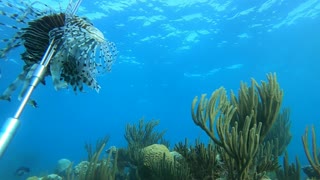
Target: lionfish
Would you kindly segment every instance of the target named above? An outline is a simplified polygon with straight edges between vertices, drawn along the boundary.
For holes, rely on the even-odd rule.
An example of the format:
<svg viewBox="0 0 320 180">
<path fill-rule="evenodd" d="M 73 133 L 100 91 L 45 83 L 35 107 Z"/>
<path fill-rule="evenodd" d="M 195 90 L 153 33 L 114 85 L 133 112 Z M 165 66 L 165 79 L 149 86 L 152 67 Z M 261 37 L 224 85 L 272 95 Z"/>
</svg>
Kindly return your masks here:
<svg viewBox="0 0 320 180">
<path fill-rule="evenodd" d="M 17 31 L 11 39 L 2 39 L 2 42 L 6 42 L 6 47 L 0 50 L 0 58 L 5 58 L 9 52 L 20 46 L 24 47 L 25 51 L 21 54 L 21 58 L 24 62 L 23 70 L 13 82 L 9 86 L 0 97 L 0 99 L 11 100 L 11 94 L 17 89 L 20 84 L 24 84 L 19 95 L 19 100 L 23 96 L 32 78 L 33 73 L 40 62 L 49 45 L 52 40 L 57 45 L 53 56 L 42 79 L 41 83 L 45 84 L 44 77 L 51 76 L 55 89 L 57 90 L 71 86 L 74 92 L 80 91 L 83 92 L 85 84 L 91 88 L 99 92 L 100 87 L 96 79 L 97 75 L 110 71 L 117 54 L 115 44 L 106 40 L 102 32 L 94 26 L 87 18 L 78 16 L 74 14 L 73 10 L 76 3 L 70 1 L 66 12 L 57 12 L 45 4 L 40 2 L 28 3 L 21 1 L 19 6 L 0 0 L 0 4 L 2 4 L 9 8 L 13 9 L 15 13 L 11 13 L 0 10 L 0 14 L 12 19 L 20 25 L 10 25 L 0 22 L 1 25 Z M 37 5 L 43 7 L 40 9 L 35 7 Z"/>
</svg>

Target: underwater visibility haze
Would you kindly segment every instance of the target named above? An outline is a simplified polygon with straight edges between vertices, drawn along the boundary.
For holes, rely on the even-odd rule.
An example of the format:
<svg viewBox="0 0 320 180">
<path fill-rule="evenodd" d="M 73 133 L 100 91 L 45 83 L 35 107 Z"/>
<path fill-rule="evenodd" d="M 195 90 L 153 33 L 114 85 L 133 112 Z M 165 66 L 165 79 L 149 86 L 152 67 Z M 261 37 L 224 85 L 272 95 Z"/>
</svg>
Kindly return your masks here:
<svg viewBox="0 0 320 180">
<path fill-rule="evenodd" d="M 263 179 L 320 178 L 318 150 L 314 150 L 312 145 L 320 145 L 319 139 L 320 129 L 319 95 L 320 81 L 320 0 L 265 0 L 261 1 L 175 0 L 116 0 L 82 1 L 78 10 L 74 16 L 70 16 L 67 9 L 72 1 L 52 0 L 22 2 L 7 0 L 0 0 L 0 108 L 0 123 L 13 116 L 20 103 L 19 98 L 28 84 L 35 65 L 39 62 L 48 43 L 53 37 L 59 40 L 58 50 L 42 80 L 35 89 L 28 104 L 20 117 L 21 125 L 6 152 L 0 160 L 0 180 L 17 180 L 35 176 L 40 177 L 55 173 L 69 180 L 69 175 L 81 179 L 102 179 L 108 175 L 108 179 L 148 179 L 218 179 Z M 61 159 L 69 159 L 74 167 L 86 160 L 90 164 L 87 170 L 66 167 L 62 170 L 57 170 Z M 146 162 L 149 150 L 155 148 L 166 149 L 157 163 Z M 178 161 L 182 166 L 168 168 L 164 162 Z M 291 164 L 289 174 L 284 174 L 284 158 Z M 9 85 L 18 77 L 20 84 Z M 201 156 L 205 152 L 215 157 Z M 96 167 L 97 162 L 104 171 Z M 139 155 L 131 152 L 142 152 Z"/>
</svg>

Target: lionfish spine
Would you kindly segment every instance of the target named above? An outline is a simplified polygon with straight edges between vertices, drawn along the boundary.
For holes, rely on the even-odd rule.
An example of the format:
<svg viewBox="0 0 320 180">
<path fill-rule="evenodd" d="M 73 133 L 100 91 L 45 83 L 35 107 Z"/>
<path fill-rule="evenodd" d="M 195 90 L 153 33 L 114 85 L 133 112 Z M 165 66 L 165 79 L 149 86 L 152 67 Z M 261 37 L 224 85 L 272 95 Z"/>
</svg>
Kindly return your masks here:
<svg viewBox="0 0 320 180">
<path fill-rule="evenodd" d="M 55 42 L 58 47 L 55 52 L 48 66 L 48 69 L 44 76 L 51 75 L 54 86 L 57 90 L 69 86 L 76 92 L 84 90 L 84 84 L 98 92 L 101 88 L 96 79 L 97 76 L 111 70 L 111 67 L 117 55 L 115 44 L 105 39 L 103 33 L 99 30 L 86 18 L 79 17 L 74 14 L 75 10 L 78 8 L 81 1 L 70 1 L 66 13 L 57 13 L 50 7 L 38 1 L 28 4 L 22 1 L 19 8 L 13 4 L 0 0 L 6 6 L 14 8 L 18 11 L 11 14 L 0 11 L 0 15 L 6 16 L 27 27 L 17 28 L 21 26 L 2 24 L 2 25 L 18 31 L 13 38 L 2 40 L 6 41 L 7 45 L 4 49 L 0 50 L 0 57 L 7 55 L 9 51 L 18 46 L 23 45 L 26 50 L 20 55 L 25 63 L 23 76 L 29 76 L 33 71 L 33 67 L 39 63 L 51 40 L 55 38 Z M 23 95 L 29 80 L 27 77 L 23 80 L 20 76 L 13 84 L 18 86 L 18 82 L 24 82 L 21 93 Z M 10 88 L 5 95 L 7 96 L 17 88 Z M 35 8 L 34 5 L 42 5 L 43 8 Z M 25 74 L 26 71 L 30 73 Z"/>
<path fill-rule="evenodd" d="M 25 70 L 21 72 L 17 77 L 9 86 L 2 94 L 1 96 L 0 94 L 0 99 L 5 100 L 11 101 L 11 97 L 12 93 L 16 90 L 25 79 L 27 74 L 27 70 L 26 72 Z"/>
</svg>

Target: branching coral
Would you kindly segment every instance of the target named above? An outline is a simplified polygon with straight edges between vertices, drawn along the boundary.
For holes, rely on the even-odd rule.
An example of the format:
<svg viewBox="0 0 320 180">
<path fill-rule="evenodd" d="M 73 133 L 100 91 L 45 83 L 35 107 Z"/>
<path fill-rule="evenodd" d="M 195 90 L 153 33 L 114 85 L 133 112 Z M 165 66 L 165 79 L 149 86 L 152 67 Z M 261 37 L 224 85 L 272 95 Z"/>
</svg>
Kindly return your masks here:
<svg viewBox="0 0 320 180">
<path fill-rule="evenodd" d="M 168 142 L 166 142 L 163 138 L 164 133 L 165 135 L 165 131 L 159 132 L 157 132 L 153 129 L 159 124 L 159 120 L 152 120 L 148 122 L 145 123 L 143 117 L 139 122 L 138 124 L 132 124 L 134 125 L 127 124 L 126 127 L 125 134 L 125 138 L 128 144 L 129 148 L 138 149 L 140 149 L 150 145 L 158 143 L 166 145 L 168 148 Z"/>
<path fill-rule="evenodd" d="M 251 122 L 253 113 L 251 115 L 246 117 L 244 125 L 242 130 L 238 129 L 238 125 L 235 121 L 235 126 L 231 128 L 231 132 L 229 126 L 230 122 L 226 121 L 224 125 L 217 123 L 219 137 L 221 138 L 224 143 L 223 147 L 230 157 L 232 157 L 235 161 L 235 167 L 237 171 L 236 177 L 232 177 L 232 179 L 236 178 L 243 179 L 247 179 L 249 175 L 249 167 L 255 156 L 258 150 L 259 146 L 259 142 L 261 127 L 261 122 L 257 127 L 256 123 L 250 130 L 249 126 Z"/>
<path fill-rule="evenodd" d="M 278 170 L 280 166 L 279 167 L 278 160 L 278 143 L 277 139 L 274 141 L 268 141 L 265 143 L 261 143 L 259 148 L 255 159 L 256 169 L 256 173 L 259 174 L 263 174 L 266 172 L 270 172 Z"/>
<path fill-rule="evenodd" d="M 250 127 L 261 122 L 263 125 L 261 131 L 260 137 L 260 141 L 262 142 L 276 120 L 279 113 L 282 101 L 283 95 L 283 90 L 281 90 L 279 85 L 277 81 L 276 75 L 271 73 L 267 75 L 268 82 L 261 81 L 261 85 L 259 85 L 255 79 L 251 79 L 251 87 L 248 87 L 245 83 L 241 83 L 239 92 L 238 93 L 238 99 L 232 91 L 231 93 L 231 104 L 235 106 L 237 109 L 234 116 L 233 115 L 232 122 L 238 121 L 239 125 L 239 128 L 242 129 L 243 123 L 246 116 L 250 115 L 252 110 L 255 112 Z"/>
<path fill-rule="evenodd" d="M 316 135 L 314 127 L 312 125 L 312 148 L 311 150 L 309 149 L 308 136 L 308 132 L 309 134 L 308 128 L 306 128 L 305 133 L 302 137 L 302 139 L 304 150 L 308 160 L 314 171 L 317 175 L 317 177 L 320 177 L 320 162 L 318 158 L 318 151 L 319 147 L 317 147 L 316 142 Z M 312 157 L 311 154 L 311 153 L 312 153 Z"/>
<path fill-rule="evenodd" d="M 94 161 L 98 159 L 101 153 L 101 152 L 99 154 L 99 151 L 102 151 L 103 149 L 106 145 L 109 140 L 109 136 L 106 136 L 102 139 L 97 140 L 96 145 L 95 151 L 93 151 L 92 144 L 88 143 L 85 144 L 85 148 L 88 154 L 88 161 Z"/>
<path fill-rule="evenodd" d="M 116 155 L 113 163 L 112 165 L 111 159 L 114 152 L 110 151 L 107 159 L 105 159 L 99 160 L 99 158 L 106 145 L 109 138 L 107 137 L 97 141 L 96 149 L 95 153 L 91 154 L 88 152 L 92 152 L 92 150 L 89 151 L 87 148 L 87 150 L 89 155 L 87 156 L 91 159 L 88 159 L 89 162 L 87 170 L 83 173 L 80 173 L 79 178 L 81 180 L 111 180 L 115 179 L 115 177 L 117 169 L 117 163 L 116 165 L 117 159 L 117 153 L 115 153 Z M 85 146 L 88 147 L 92 147 L 90 146 Z"/>
<path fill-rule="evenodd" d="M 102 139 L 97 141 L 96 147 L 95 151 L 92 150 L 92 146 L 88 144 L 87 143 L 85 147 L 88 153 L 88 161 L 84 161 L 80 163 L 74 171 L 72 171 L 71 167 L 69 168 L 67 172 L 67 176 L 64 178 L 67 180 L 75 180 L 73 179 L 82 180 L 114 180 L 117 172 L 117 161 L 118 153 L 113 151 L 110 151 L 107 158 L 103 159 L 99 159 L 99 158 L 105 147 L 109 138 L 107 135 L 106 137 Z"/>
<path fill-rule="evenodd" d="M 219 152 L 221 150 L 219 146 L 216 146 L 212 143 L 208 143 L 210 144 L 206 145 L 198 140 L 196 141 L 195 145 L 188 145 L 188 141 L 186 138 L 185 143 L 181 143 L 176 144 L 174 150 L 180 153 L 183 157 L 183 158 L 180 162 L 186 162 L 191 172 L 190 172 L 193 179 L 215 179 L 219 177 L 223 176 L 225 170 L 224 170 L 222 166 L 223 166 Z"/>
<path fill-rule="evenodd" d="M 149 179 L 156 180 L 194 180 L 194 178 L 192 178 L 189 167 L 188 167 L 187 163 L 179 161 L 176 159 L 173 160 L 173 162 L 169 162 L 166 160 L 166 156 L 164 153 L 161 161 L 153 163 L 152 166 L 152 171 L 153 173 L 151 178 L 147 178 Z"/>
<path fill-rule="evenodd" d="M 290 166 L 289 162 L 288 153 L 286 152 L 284 157 L 283 160 L 283 168 L 276 171 L 276 175 L 278 179 L 285 180 L 300 180 L 300 171 L 301 167 L 300 163 L 298 159 L 298 157 L 296 157 L 296 162 L 294 165 L 293 162 Z"/>
<path fill-rule="evenodd" d="M 275 74 L 267 74 L 268 82 L 264 82 L 262 81 L 260 86 L 253 78 L 252 81 L 252 86 L 248 87 L 242 82 L 238 98 L 231 92 L 231 100 L 228 100 L 225 89 L 222 87 L 212 93 L 210 99 L 206 99 L 206 95 L 203 95 L 197 105 L 198 98 L 196 96 L 192 103 L 192 116 L 194 123 L 203 129 L 207 134 L 217 145 L 222 147 L 227 154 L 224 158 L 228 161 L 228 164 L 232 165 L 236 172 L 231 171 L 229 177 L 232 179 L 248 179 L 251 166 L 259 148 L 259 144 L 263 142 L 263 140 L 273 125 L 278 115 L 282 100 L 283 92 L 280 88 Z M 214 131 L 216 127 L 217 132 Z"/>
<path fill-rule="evenodd" d="M 218 121 L 230 121 L 236 109 L 229 104 L 231 103 L 228 102 L 225 89 L 222 87 L 213 92 L 209 100 L 206 98 L 206 94 L 202 95 L 197 107 L 196 107 L 198 99 L 197 95 L 193 100 L 191 110 L 192 114 L 192 118 L 195 124 L 203 129 L 207 134 L 214 142 L 215 143 L 220 146 L 223 146 L 223 142 L 218 139 L 215 134 L 215 129 L 214 124 L 216 123 L 216 119 L 218 119 Z M 224 115 L 221 111 L 225 111 Z"/>
<path fill-rule="evenodd" d="M 192 104 L 192 115 L 194 122 L 204 130 L 216 144 L 222 147 L 226 152 L 235 162 L 237 170 L 236 177 L 230 174 L 230 178 L 234 178 L 245 179 L 248 174 L 248 168 L 256 153 L 258 149 L 259 145 L 260 132 L 261 128 L 261 123 L 250 128 L 251 121 L 255 112 L 252 111 L 250 116 L 247 116 L 243 125 L 243 129 L 238 129 L 238 122 L 236 121 L 234 126 L 230 128 L 230 123 L 233 116 L 236 110 L 229 102 L 227 99 L 226 92 L 224 88 L 219 88 L 218 90 L 214 91 L 209 101 L 203 95 L 200 101 L 197 109 L 197 113 L 194 112 L 196 101 L 197 103 L 197 96 L 194 100 Z M 215 136 L 214 127 L 214 123 L 216 119 L 218 119 L 216 124 L 217 132 L 219 139 Z M 207 121 L 209 121 L 209 128 L 207 125 Z"/>
<path fill-rule="evenodd" d="M 144 119 L 140 119 L 139 123 L 135 124 L 127 124 L 125 131 L 125 138 L 128 144 L 128 149 L 119 149 L 119 155 L 118 164 L 120 164 L 121 169 L 124 173 L 125 167 L 129 168 L 129 173 L 126 178 L 135 179 L 139 179 L 142 177 L 149 177 L 153 175 L 148 168 L 146 170 L 144 163 L 144 156 L 143 149 L 148 146 L 155 144 L 161 144 L 168 147 L 170 143 L 163 138 L 165 131 L 158 132 L 154 130 L 159 123 L 160 122 L 156 120 L 152 120 L 145 123 Z M 160 158 L 162 158 L 162 153 Z"/>
<path fill-rule="evenodd" d="M 279 114 L 276 121 L 275 120 L 274 124 L 270 130 L 270 131 L 266 136 L 264 140 L 265 142 L 272 141 L 277 141 L 278 147 L 276 149 L 279 156 L 283 154 L 285 151 L 292 138 L 292 135 L 290 131 L 291 126 L 290 117 L 290 109 L 288 108 L 284 108 Z"/>
</svg>

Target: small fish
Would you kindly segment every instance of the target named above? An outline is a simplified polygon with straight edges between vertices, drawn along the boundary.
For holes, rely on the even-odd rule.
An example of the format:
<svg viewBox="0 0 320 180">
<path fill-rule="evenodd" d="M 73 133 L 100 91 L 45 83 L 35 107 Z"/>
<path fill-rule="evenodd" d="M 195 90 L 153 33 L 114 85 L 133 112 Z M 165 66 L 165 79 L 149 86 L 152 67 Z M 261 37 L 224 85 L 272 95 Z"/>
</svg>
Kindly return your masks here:
<svg viewBox="0 0 320 180">
<path fill-rule="evenodd" d="M 23 166 L 20 167 L 16 170 L 14 174 L 17 176 L 22 176 L 30 172 L 30 168 Z"/>
<path fill-rule="evenodd" d="M 2 72 L 0 67 L 0 80 L 2 77 Z"/>
<path fill-rule="evenodd" d="M 38 105 L 36 101 L 31 99 L 29 99 L 28 104 L 30 104 L 32 107 L 37 108 L 38 108 Z"/>
</svg>

